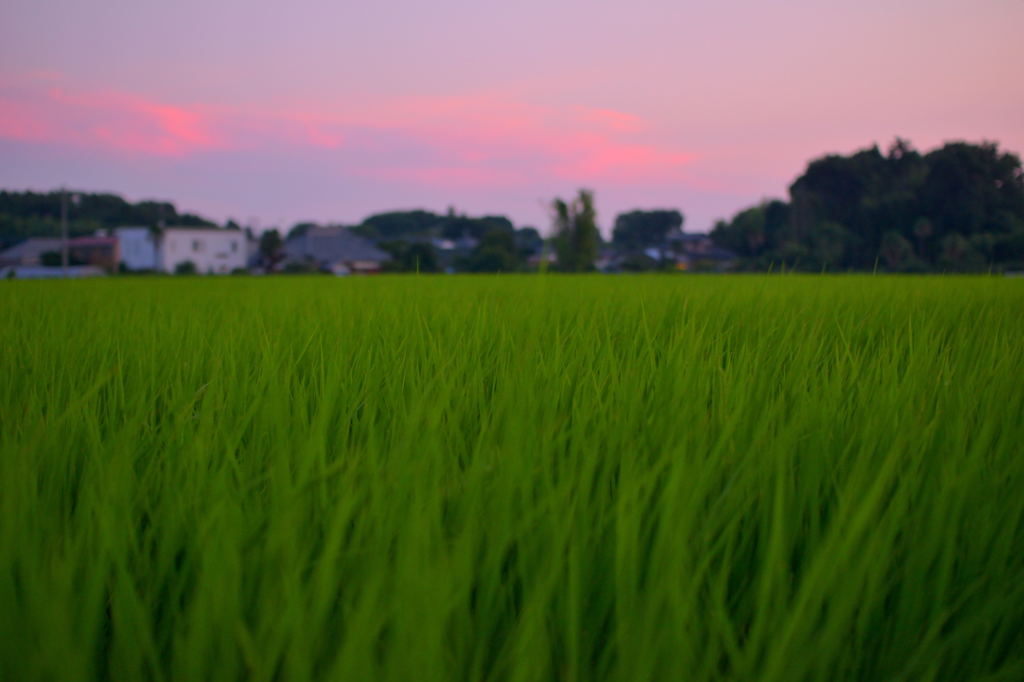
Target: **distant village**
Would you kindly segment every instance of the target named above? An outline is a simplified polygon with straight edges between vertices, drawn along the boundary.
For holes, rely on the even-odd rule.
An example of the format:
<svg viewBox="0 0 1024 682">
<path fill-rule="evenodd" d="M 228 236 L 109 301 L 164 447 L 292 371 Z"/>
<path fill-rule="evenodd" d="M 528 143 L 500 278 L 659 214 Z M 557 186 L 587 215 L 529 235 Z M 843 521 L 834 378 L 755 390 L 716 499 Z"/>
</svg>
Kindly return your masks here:
<svg viewBox="0 0 1024 682">
<path fill-rule="evenodd" d="M 233 224 L 133 225 L 97 228 L 90 233 L 71 236 L 28 236 L 0 251 L 0 278 L 76 278 L 131 274 L 210 275 L 327 274 L 337 276 L 378 274 L 384 272 L 526 272 L 558 268 L 559 250 L 532 227 L 516 229 L 504 216 L 467 217 L 450 211 L 447 215 L 418 211 L 377 214 L 356 227 L 299 223 L 282 236 L 276 229 L 259 232 Z M 583 269 L 608 273 L 642 270 L 685 271 L 689 270 L 718 271 L 731 269 L 735 255 L 714 245 L 708 235 L 684 233 L 682 215 L 676 211 L 631 212 L 619 226 L 636 224 L 634 238 L 625 239 L 629 227 L 618 230 L 618 240 L 604 241 L 599 234 Z"/>
<path fill-rule="evenodd" d="M 582 189 L 576 197 L 551 201 L 551 224 L 546 237 L 532 226 L 516 226 L 503 215 L 468 216 L 450 208 L 445 214 L 419 210 L 378 213 L 353 226 L 299 223 L 286 230 L 253 231 L 231 221 L 222 226 L 161 201 L 128 202 L 117 195 L 55 191 L 41 193 L 0 191 L 0 278 L 71 277 L 152 273 L 205 275 L 316 273 L 354 275 L 388 272 L 452 273 L 465 272 L 692 272 L 761 271 L 937 273 L 1024 273 L 1024 168 L 1018 155 L 1000 149 L 996 143 L 949 142 L 924 154 L 897 137 L 885 152 L 876 144 L 848 155 L 831 154 L 812 160 L 789 187 L 789 199 L 766 199 L 714 224 L 709 234 L 684 231 L 684 215 L 676 209 L 645 209 L 620 213 L 600 232 L 592 193 Z"/>
</svg>

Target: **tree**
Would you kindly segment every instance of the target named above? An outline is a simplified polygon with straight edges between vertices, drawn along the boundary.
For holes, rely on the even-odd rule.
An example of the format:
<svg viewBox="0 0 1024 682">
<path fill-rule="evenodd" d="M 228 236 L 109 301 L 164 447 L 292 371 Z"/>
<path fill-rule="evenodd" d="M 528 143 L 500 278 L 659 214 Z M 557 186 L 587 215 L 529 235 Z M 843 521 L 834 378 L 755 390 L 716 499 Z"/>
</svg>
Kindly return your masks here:
<svg viewBox="0 0 1024 682">
<path fill-rule="evenodd" d="M 534 255 L 541 253 L 544 245 L 544 241 L 537 229 L 531 226 L 526 226 L 515 231 L 515 243 L 519 258 L 525 260 Z"/>
<path fill-rule="evenodd" d="M 287 234 L 288 239 L 301 236 L 311 229 L 320 227 L 316 222 L 300 222 L 293 225 L 290 229 Z"/>
<path fill-rule="evenodd" d="M 431 212 L 422 210 L 396 211 L 376 214 L 366 218 L 356 230 L 360 235 L 373 240 L 393 241 L 418 236 L 426 236 L 440 224 L 441 217 Z"/>
<path fill-rule="evenodd" d="M 283 246 L 284 244 L 279 231 L 275 228 L 264 231 L 260 236 L 258 250 L 260 257 L 266 273 L 272 272 L 285 257 Z"/>
<path fill-rule="evenodd" d="M 453 208 L 449 208 L 448 213 L 442 216 L 425 210 L 399 211 L 376 214 L 365 219 L 361 225 L 353 228 L 356 233 L 375 242 L 392 242 L 403 241 L 412 242 L 426 238 L 441 238 L 451 240 L 471 239 L 479 241 L 490 231 L 496 229 L 511 233 L 515 231 L 512 222 L 504 216 L 494 215 L 475 217 L 457 214 Z"/>
<path fill-rule="evenodd" d="M 216 227 L 212 221 L 190 213 L 179 214 L 173 203 L 161 201 L 144 201 L 131 204 L 115 194 L 76 192 L 81 199 L 69 216 L 69 236 L 92 235 L 96 230 L 127 226 L 143 226 L 176 225 Z M 0 191 L 0 245 L 12 244 L 30 237 L 59 236 L 60 232 L 61 191 L 43 193 Z"/>
<path fill-rule="evenodd" d="M 907 141 L 897 138 L 884 154 L 875 146 L 847 155 L 829 155 L 812 161 L 790 187 L 790 203 L 774 202 L 739 212 L 731 221 L 718 221 L 711 235 L 716 244 L 740 254 L 745 268 L 764 268 L 773 263 L 804 268 L 871 269 L 879 258 L 892 270 L 978 270 L 1017 267 L 1023 259 L 1019 245 L 1024 245 L 1024 172 L 1018 155 L 1000 151 L 995 143 L 949 143 L 922 156 Z"/>
<path fill-rule="evenodd" d="M 600 235 L 596 222 L 596 213 L 593 203 L 593 192 L 581 189 L 576 199 L 568 203 L 560 199 L 555 199 L 552 204 L 555 236 L 554 240 L 556 251 L 558 268 L 563 271 L 576 272 L 591 270 L 597 254 L 597 249 L 600 242 Z"/>
<path fill-rule="evenodd" d="M 385 264 L 385 269 L 394 272 L 412 272 L 431 273 L 440 271 L 440 261 L 437 251 L 431 243 L 423 241 L 410 243 L 402 240 L 383 242 L 378 245 L 392 256 L 392 260 Z"/>
<path fill-rule="evenodd" d="M 747 260 L 748 266 L 761 267 L 768 267 L 772 264 L 794 264 L 793 258 L 797 256 L 806 261 L 807 249 L 794 250 L 788 246 L 792 241 L 789 225 L 790 206 L 781 200 L 767 200 L 756 206 L 739 212 L 729 221 L 719 220 L 715 225 L 710 235 L 713 242 L 718 246 L 733 252 Z"/>
<path fill-rule="evenodd" d="M 711 237 L 716 245 L 730 250 L 742 256 L 753 257 L 760 255 L 769 245 L 767 236 L 765 211 L 763 205 L 740 211 L 729 222 L 721 220 L 716 223 L 711 233 Z"/>
<path fill-rule="evenodd" d="M 462 264 L 463 268 L 471 272 L 512 272 L 518 270 L 519 260 L 514 233 L 500 227 L 495 227 L 485 234 L 477 247 L 465 260 Z"/>
<path fill-rule="evenodd" d="M 635 210 L 617 215 L 614 223 L 612 241 L 615 246 L 626 249 L 640 249 L 665 246 L 671 237 L 681 234 L 684 218 L 678 210 Z"/>
<path fill-rule="evenodd" d="M 881 241 L 879 254 L 882 260 L 887 267 L 892 270 L 901 270 L 913 255 L 913 248 L 909 241 L 895 231 L 889 231 L 884 234 Z"/>
</svg>

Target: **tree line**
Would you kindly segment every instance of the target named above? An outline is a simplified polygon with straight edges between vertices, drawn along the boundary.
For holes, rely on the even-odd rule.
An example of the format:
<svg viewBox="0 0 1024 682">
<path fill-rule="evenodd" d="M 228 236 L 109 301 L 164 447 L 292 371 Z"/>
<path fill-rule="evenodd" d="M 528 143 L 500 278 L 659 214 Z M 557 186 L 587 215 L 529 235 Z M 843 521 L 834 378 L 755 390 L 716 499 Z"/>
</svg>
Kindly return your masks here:
<svg viewBox="0 0 1024 682">
<path fill-rule="evenodd" d="M 202 227 L 216 226 L 215 222 L 193 213 L 179 212 L 172 202 L 148 200 L 132 203 L 115 194 L 105 193 L 76 193 L 76 200 L 68 215 L 69 234 L 74 237 L 94 234 L 98 230 L 126 226 L 156 226 L 165 225 Z M 24 192 L 0 191 L 0 246 L 5 247 L 33 237 L 55 237 L 60 235 L 62 191 Z"/>
<path fill-rule="evenodd" d="M 813 160 L 789 187 L 789 200 L 769 199 L 715 224 L 709 239 L 719 249 L 734 256 L 730 261 L 738 270 L 792 269 L 814 271 L 880 270 L 900 272 L 948 271 L 953 272 L 1024 269 L 1024 174 L 1019 156 L 1000 150 L 995 143 L 953 142 L 923 154 L 906 141 L 897 138 L 884 154 L 877 145 L 848 155 L 829 155 Z M 684 216 L 678 209 L 636 210 L 617 215 L 607 242 L 599 231 L 593 191 L 580 190 L 576 197 L 551 201 L 552 236 L 545 240 L 534 226 L 517 227 L 502 215 L 467 216 L 450 209 L 445 214 L 422 210 L 385 212 L 370 216 L 351 229 L 392 255 L 387 270 L 430 272 L 449 270 L 476 272 L 510 272 L 538 267 L 538 259 L 562 271 L 591 271 L 602 252 L 612 254 L 618 270 L 657 270 L 673 266 L 683 234 Z M 69 217 L 72 237 L 123 225 L 215 226 L 214 222 L 163 201 L 128 202 L 114 194 L 81 194 Z M 0 246 L 7 246 L 32 236 L 58 236 L 62 193 L 4 192 L 0 192 Z M 260 239 L 260 251 L 271 265 L 280 260 L 286 238 L 316 225 L 308 222 L 295 224 L 287 233 L 278 229 L 265 230 Z M 227 221 L 226 229 L 242 229 L 235 221 Z"/>
<path fill-rule="evenodd" d="M 1024 268 L 1024 175 L 1018 155 L 1000 150 L 995 143 L 972 144 L 954 141 L 923 155 L 904 140 L 896 139 L 884 154 L 877 145 L 848 155 L 828 155 L 810 162 L 805 171 L 789 186 L 789 201 L 768 200 L 717 223 L 710 234 L 715 243 L 738 254 L 741 269 L 764 270 L 774 267 L 807 270 L 882 270 L 900 272 L 950 271 L 963 272 Z"/>
</svg>

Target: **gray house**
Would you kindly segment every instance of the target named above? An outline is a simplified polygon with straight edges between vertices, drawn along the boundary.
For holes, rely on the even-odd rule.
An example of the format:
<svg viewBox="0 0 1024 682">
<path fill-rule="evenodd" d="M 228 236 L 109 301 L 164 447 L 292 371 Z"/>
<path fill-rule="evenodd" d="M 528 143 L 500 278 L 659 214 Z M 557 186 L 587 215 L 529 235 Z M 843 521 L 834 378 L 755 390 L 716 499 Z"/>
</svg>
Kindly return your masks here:
<svg viewBox="0 0 1024 682">
<path fill-rule="evenodd" d="M 284 247 L 286 265 L 290 263 L 309 266 L 338 275 L 353 273 L 375 273 L 380 271 L 383 263 L 392 258 L 388 253 L 378 248 L 368 240 L 343 227 L 309 227 L 300 233 L 289 237 L 286 241 Z"/>
<path fill-rule="evenodd" d="M 58 238 L 42 238 L 34 237 L 26 240 L 12 247 L 0 252 L 0 266 L 37 266 L 41 265 L 43 254 L 49 252 L 60 252 L 62 248 L 62 240 Z"/>
</svg>

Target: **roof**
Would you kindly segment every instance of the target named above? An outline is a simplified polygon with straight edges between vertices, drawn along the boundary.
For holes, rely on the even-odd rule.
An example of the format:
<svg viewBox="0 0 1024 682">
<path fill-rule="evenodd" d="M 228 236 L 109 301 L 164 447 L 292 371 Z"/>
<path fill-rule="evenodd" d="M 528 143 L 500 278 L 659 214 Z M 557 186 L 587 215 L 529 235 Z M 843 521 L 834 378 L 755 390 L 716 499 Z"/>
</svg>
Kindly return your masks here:
<svg viewBox="0 0 1024 682">
<path fill-rule="evenodd" d="M 159 228 L 159 232 L 214 232 L 220 234 L 241 234 L 240 230 L 231 229 L 214 226 L 169 225 Z"/>
<path fill-rule="evenodd" d="M 68 241 L 70 247 L 93 246 L 114 246 L 118 243 L 118 239 L 115 237 L 80 237 Z"/>
<path fill-rule="evenodd" d="M 378 248 L 368 240 L 343 227 L 311 227 L 299 235 L 289 238 L 285 244 L 285 252 L 288 258 L 295 260 L 312 260 L 322 263 L 333 264 L 341 262 L 362 261 L 373 261 L 382 262 L 390 259 L 390 255 Z"/>
<path fill-rule="evenodd" d="M 38 261 L 44 253 L 61 250 L 62 239 L 58 238 L 30 238 L 1 252 L 0 253 L 0 262 L 13 262 Z"/>
</svg>

